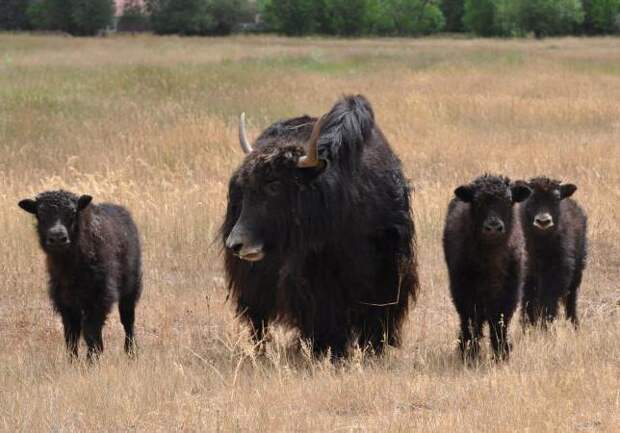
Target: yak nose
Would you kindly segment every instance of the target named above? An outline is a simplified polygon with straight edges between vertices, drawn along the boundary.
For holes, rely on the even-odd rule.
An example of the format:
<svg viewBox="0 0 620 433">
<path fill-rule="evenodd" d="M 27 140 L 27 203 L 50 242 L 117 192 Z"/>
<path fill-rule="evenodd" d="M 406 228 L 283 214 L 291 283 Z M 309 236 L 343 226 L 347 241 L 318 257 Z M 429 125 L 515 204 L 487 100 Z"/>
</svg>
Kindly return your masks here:
<svg viewBox="0 0 620 433">
<path fill-rule="evenodd" d="M 232 234 L 231 233 L 226 240 L 226 247 L 231 250 L 236 255 L 238 255 L 239 251 L 241 250 L 243 246 L 243 242 L 235 237 L 234 238 Z"/>
<path fill-rule="evenodd" d="M 534 225 L 539 228 L 544 230 L 549 228 L 553 226 L 553 220 L 552 216 L 548 213 L 537 214 L 534 220 Z"/>
<path fill-rule="evenodd" d="M 500 219 L 496 218 L 492 218 L 484 222 L 483 228 L 485 232 L 490 233 L 503 233 L 504 229 L 504 225 L 502 221 Z"/>
<path fill-rule="evenodd" d="M 233 230 L 226 240 L 226 247 L 232 251 L 234 255 L 244 260 L 251 261 L 259 261 L 263 259 L 265 255 L 262 243 L 258 242 L 244 242 L 243 237 L 238 235 L 234 229 Z"/>
<path fill-rule="evenodd" d="M 58 226 L 49 230 L 47 237 L 47 244 L 51 246 L 59 246 L 68 245 L 69 241 L 68 235 L 66 229 L 63 227 L 58 227 Z"/>
</svg>

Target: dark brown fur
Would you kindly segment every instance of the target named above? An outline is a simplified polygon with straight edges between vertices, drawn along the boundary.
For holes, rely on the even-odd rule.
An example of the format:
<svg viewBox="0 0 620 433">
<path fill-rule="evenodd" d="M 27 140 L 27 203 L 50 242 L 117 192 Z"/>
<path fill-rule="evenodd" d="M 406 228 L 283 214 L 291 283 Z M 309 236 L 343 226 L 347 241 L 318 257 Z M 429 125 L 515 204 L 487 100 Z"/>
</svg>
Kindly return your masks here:
<svg viewBox="0 0 620 433">
<path fill-rule="evenodd" d="M 374 121 L 372 109 L 364 97 L 346 97 L 336 104 L 326 118 L 319 143 L 320 158 L 328 163 L 326 168 L 297 168 L 297 162 L 304 153 L 303 145 L 308 138 L 317 119 L 305 116 L 278 122 L 264 131 L 256 141 L 255 148 L 231 177 L 227 211 L 221 232 L 224 245 L 234 230 L 243 231 L 243 237 L 264 244 L 265 257 L 256 263 L 239 259 L 230 247 L 225 251 L 225 267 L 231 293 L 239 314 L 251 324 L 259 341 L 265 326 L 276 321 L 298 329 L 302 337 L 311 341 L 316 352 L 323 353 L 330 349 L 334 356 L 344 355 L 348 343 L 355 342 L 381 351 L 384 343 L 399 345 L 400 330 L 411 300 L 415 298 L 418 289 L 414 225 L 410 211 L 410 190 L 398 159 Z"/>
<path fill-rule="evenodd" d="M 450 202 L 444 230 L 443 242 L 445 257 L 449 272 L 451 296 L 460 318 L 460 329 L 459 346 L 464 359 L 475 359 L 479 352 L 479 341 L 482 336 L 482 327 L 486 321 L 489 325 L 492 345 L 496 359 L 507 357 L 510 350 L 507 334 L 509 325 L 517 305 L 519 292 L 522 281 L 524 261 L 524 240 L 514 204 L 525 199 L 529 193 L 527 187 L 511 185 L 509 179 L 500 176 L 484 175 L 468 185 L 461 186 L 455 190 L 456 197 Z"/>
<path fill-rule="evenodd" d="M 88 359 L 103 351 L 102 328 L 113 304 L 118 301 L 121 321 L 126 332 L 125 349 L 131 355 L 134 351 L 134 328 L 135 306 L 141 294 L 141 259 L 140 244 L 137 229 L 128 211 L 122 207 L 111 204 L 90 204 L 90 196 L 77 196 L 64 190 L 40 193 L 35 200 L 22 200 L 19 205 L 25 210 L 35 215 L 37 219 L 37 230 L 41 247 L 46 254 L 49 277 L 49 294 L 55 309 L 62 317 L 67 348 L 72 356 L 77 356 L 79 339 L 82 332 L 88 347 Z M 50 246 L 50 235 L 54 230 L 61 231 L 70 241 L 59 249 Z"/>
<path fill-rule="evenodd" d="M 525 234 L 528 258 L 527 274 L 522 301 L 523 324 L 540 324 L 544 327 L 556 317 L 560 299 L 564 304 L 567 318 L 577 327 L 579 322 L 577 312 L 577 299 L 587 255 L 587 241 L 586 237 L 587 217 L 582 208 L 570 197 L 577 188 L 571 184 L 563 184 L 559 181 L 543 177 L 538 177 L 530 180 L 527 184 L 534 192 L 521 208 L 520 215 Z M 537 215 L 547 215 L 553 223 L 549 228 L 543 229 L 534 225 Z"/>
</svg>

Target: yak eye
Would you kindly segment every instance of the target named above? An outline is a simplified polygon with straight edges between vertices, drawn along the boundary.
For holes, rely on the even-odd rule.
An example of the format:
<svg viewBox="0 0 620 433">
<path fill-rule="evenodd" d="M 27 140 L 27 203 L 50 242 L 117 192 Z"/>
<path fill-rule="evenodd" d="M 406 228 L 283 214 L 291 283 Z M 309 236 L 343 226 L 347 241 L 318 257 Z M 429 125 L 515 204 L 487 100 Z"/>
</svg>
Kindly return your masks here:
<svg viewBox="0 0 620 433">
<path fill-rule="evenodd" d="M 282 183 L 279 181 L 272 181 L 265 186 L 265 190 L 269 195 L 273 195 L 273 196 L 277 195 L 281 192 L 282 188 Z"/>
</svg>

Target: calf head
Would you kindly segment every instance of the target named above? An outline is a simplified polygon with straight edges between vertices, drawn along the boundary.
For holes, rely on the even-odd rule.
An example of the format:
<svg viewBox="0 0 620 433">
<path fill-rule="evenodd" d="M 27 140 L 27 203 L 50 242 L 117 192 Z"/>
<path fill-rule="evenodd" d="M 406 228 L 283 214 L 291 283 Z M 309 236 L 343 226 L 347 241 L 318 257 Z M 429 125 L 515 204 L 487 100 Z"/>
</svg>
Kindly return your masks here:
<svg viewBox="0 0 620 433">
<path fill-rule="evenodd" d="M 284 247 L 300 199 L 299 191 L 307 186 L 310 181 L 323 172 L 326 162 L 318 158 L 318 143 L 323 119 L 301 118 L 297 120 L 302 123 L 288 127 L 307 131 L 311 128 L 311 133 L 305 144 L 299 141 L 299 134 L 291 134 L 288 143 L 282 143 L 282 137 L 262 139 L 261 147 L 253 149 L 246 135 L 245 128 L 245 117 L 242 113 L 240 121 L 239 136 L 242 150 L 247 154 L 243 163 L 232 178 L 229 187 L 229 201 L 226 219 L 232 227 L 225 231 L 225 245 L 235 256 L 248 261 L 261 261 L 268 251 Z"/>
<path fill-rule="evenodd" d="M 78 234 L 78 221 L 81 213 L 90 203 L 93 197 L 86 195 L 78 196 L 69 192 L 60 190 L 45 192 L 37 195 L 35 199 L 25 199 L 18 202 L 19 207 L 35 216 L 37 223 L 37 230 L 41 247 L 48 254 L 53 255 L 66 253 L 77 240 Z"/>
<path fill-rule="evenodd" d="M 509 179 L 505 177 L 486 174 L 477 178 L 470 184 L 459 186 L 454 193 L 461 201 L 469 204 L 476 237 L 486 243 L 497 243 L 507 239 L 512 230 L 513 218 L 513 205 L 527 199 L 531 193 L 530 187 L 523 184 L 512 184 Z"/>
<path fill-rule="evenodd" d="M 578 188 L 573 184 L 563 184 L 557 180 L 550 179 L 546 177 L 537 177 L 529 180 L 527 184 L 532 190 L 532 194 L 525 204 L 524 219 L 524 226 L 535 233 L 540 234 L 545 234 L 554 233 L 561 217 L 560 212 L 560 205 L 562 200 L 571 196 Z"/>
</svg>

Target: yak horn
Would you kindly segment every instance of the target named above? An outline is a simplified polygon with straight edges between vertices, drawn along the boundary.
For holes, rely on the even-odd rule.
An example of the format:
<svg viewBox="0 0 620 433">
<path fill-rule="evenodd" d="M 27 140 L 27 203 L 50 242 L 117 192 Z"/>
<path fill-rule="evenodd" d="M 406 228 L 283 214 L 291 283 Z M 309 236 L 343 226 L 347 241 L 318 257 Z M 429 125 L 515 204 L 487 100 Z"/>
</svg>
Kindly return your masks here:
<svg viewBox="0 0 620 433">
<path fill-rule="evenodd" d="M 239 133 L 239 139 L 241 148 L 245 154 L 249 154 L 253 150 L 251 145 L 247 137 L 246 129 L 245 124 L 245 112 L 240 114 Z"/>
<path fill-rule="evenodd" d="M 298 167 L 303 168 L 309 168 L 318 166 L 320 162 L 318 156 L 318 142 L 323 124 L 325 115 L 317 120 L 314 126 L 310 137 L 307 143 L 306 148 L 306 155 L 301 157 L 298 162 Z"/>
</svg>

